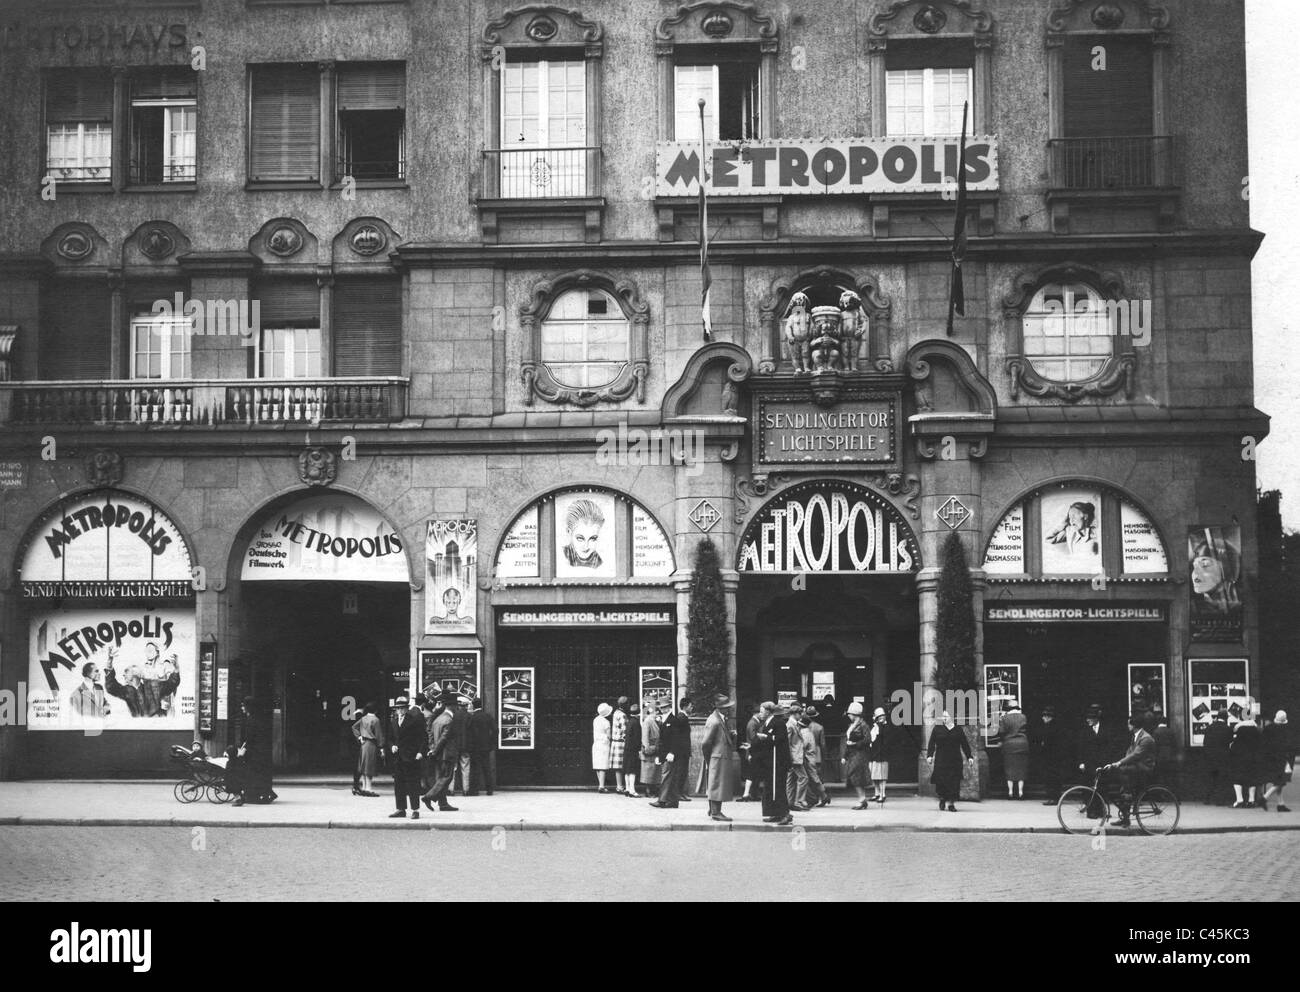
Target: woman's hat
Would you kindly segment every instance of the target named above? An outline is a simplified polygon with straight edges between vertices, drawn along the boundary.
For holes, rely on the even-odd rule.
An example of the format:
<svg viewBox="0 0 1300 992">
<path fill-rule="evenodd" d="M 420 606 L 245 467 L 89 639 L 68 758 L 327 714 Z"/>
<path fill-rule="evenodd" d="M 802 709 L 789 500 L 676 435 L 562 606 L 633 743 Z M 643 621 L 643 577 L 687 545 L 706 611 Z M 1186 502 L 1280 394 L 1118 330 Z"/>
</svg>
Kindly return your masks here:
<svg viewBox="0 0 1300 992">
<path fill-rule="evenodd" d="M 854 701 L 849 704 L 847 712 L 849 716 L 859 716 L 863 714 L 864 710 L 863 706 L 860 702 Z"/>
<path fill-rule="evenodd" d="M 886 715 L 885 710 L 881 707 L 876 707 L 873 713 L 873 718 L 877 717 L 881 717 Z"/>
<path fill-rule="evenodd" d="M 1014 697 L 1012 697 L 1007 700 L 1007 710 L 1020 709 L 1019 705 L 1018 700 Z"/>
<path fill-rule="evenodd" d="M 1274 723 L 1284 725 L 1288 723 L 1288 717 L 1286 711 L 1280 710 L 1276 712 L 1274 719 Z"/>
<path fill-rule="evenodd" d="M 613 710 L 609 703 L 605 702 L 601 702 L 598 706 L 597 711 L 599 716 L 607 717 L 612 714 Z"/>
</svg>

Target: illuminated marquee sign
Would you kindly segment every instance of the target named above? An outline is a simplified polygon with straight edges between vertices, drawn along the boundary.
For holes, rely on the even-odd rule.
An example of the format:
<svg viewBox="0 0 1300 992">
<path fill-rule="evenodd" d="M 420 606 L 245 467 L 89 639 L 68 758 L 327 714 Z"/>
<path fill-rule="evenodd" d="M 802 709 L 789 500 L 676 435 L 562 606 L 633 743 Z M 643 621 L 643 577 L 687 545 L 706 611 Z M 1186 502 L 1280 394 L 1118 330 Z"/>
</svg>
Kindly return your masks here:
<svg viewBox="0 0 1300 992">
<path fill-rule="evenodd" d="M 737 570 L 743 572 L 793 573 L 797 572 L 909 574 L 921 568 L 919 548 L 913 532 L 897 509 L 881 495 L 852 483 L 836 480 L 819 480 L 792 486 L 763 507 L 747 528 L 740 543 Z"/>
<path fill-rule="evenodd" d="M 748 143 L 741 152 L 726 144 L 710 149 L 709 196 L 774 195 L 819 195 L 942 192 L 955 189 L 960 149 L 957 138 L 850 138 L 838 140 L 767 140 Z M 657 196 L 698 196 L 699 144 L 690 142 L 666 142 L 656 145 Z M 972 192 L 998 190 L 997 140 L 991 136 L 975 136 L 967 140 L 967 187 Z"/>
</svg>

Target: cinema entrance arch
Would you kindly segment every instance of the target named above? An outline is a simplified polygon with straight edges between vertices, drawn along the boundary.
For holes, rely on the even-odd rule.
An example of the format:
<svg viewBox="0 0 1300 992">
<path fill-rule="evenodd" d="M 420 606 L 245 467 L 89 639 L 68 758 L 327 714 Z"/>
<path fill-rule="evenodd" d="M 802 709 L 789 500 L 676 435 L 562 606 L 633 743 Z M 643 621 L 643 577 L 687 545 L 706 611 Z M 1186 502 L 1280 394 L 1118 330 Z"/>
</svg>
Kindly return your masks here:
<svg viewBox="0 0 1300 992">
<path fill-rule="evenodd" d="M 284 499 L 263 510 L 242 530 L 237 544 L 238 606 L 241 652 L 232 662 L 232 701 L 250 693 L 266 705 L 274 766 L 289 770 L 340 774 L 349 772 L 355 760 L 349 729 L 354 708 L 370 700 L 382 707 L 399 692 L 409 691 L 411 594 L 408 564 L 402 538 L 377 510 L 359 497 L 342 493 L 310 493 Z"/>
<path fill-rule="evenodd" d="M 788 486 L 765 504 L 747 524 L 737 548 L 737 694 L 746 706 L 766 699 L 809 701 L 824 711 L 827 695 L 834 698 L 823 720 L 829 749 L 823 765 L 833 780 L 838 774 L 846 706 L 856 699 L 870 712 L 876 705 L 889 709 L 890 694 L 919 682 L 919 624 L 915 574 L 921 569 L 920 546 L 905 516 L 886 496 L 862 485 L 841 479 L 816 479 Z M 921 728 L 905 728 L 896 738 L 898 751 L 890 758 L 914 769 Z"/>
</svg>

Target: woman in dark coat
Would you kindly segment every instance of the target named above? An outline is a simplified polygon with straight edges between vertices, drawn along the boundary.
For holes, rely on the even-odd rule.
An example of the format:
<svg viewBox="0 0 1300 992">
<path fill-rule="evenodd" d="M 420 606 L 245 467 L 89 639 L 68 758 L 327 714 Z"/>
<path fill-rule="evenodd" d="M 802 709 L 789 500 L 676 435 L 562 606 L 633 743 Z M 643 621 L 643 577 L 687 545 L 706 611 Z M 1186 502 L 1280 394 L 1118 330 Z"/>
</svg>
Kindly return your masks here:
<svg viewBox="0 0 1300 992">
<path fill-rule="evenodd" d="M 870 782 L 868 729 L 863 718 L 863 705 L 855 701 L 850 704 L 847 712 L 850 722 L 846 730 L 844 742 L 844 756 L 840 759 L 844 766 L 844 781 L 856 791 L 860 803 L 852 809 L 863 810 L 870 808 L 867 796 L 867 788 Z"/>
<path fill-rule="evenodd" d="M 1235 725 L 1233 741 L 1229 749 L 1229 764 L 1236 799 L 1232 808 L 1244 808 L 1255 807 L 1259 774 L 1260 752 L 1260 731 L 1250 711 Z"/>
<path fill-rule="evenodd" d="M 973 763 L 973 755 L 964 732 L 957 727 L 949 712 L 942 713 L 942 723 L 932 729 L 926 756 L 932 764 L 931 783 L 935 786 L 939 800 L 939 809 L 956 812 L 955 801 L 959 794 L 963 771 L 962 766 L 962 757 L 969 763 Z"/>
<path fill-rule="evenodd" d="M 1291 812 L 1284 802 L 1283 789 L 1292 779 L 1296 746 L 1289 732 L 1288 717 L 1286 711 L 1278 710 L 1273 722 L 1262 731 L 1261 741 L 1265 771 L 1264 780 L 1268 787 L 1262 801 L 1266 806 L 1267 800 L 1276 796 L 1277 812 Z"/>
<path fill-rule="evenodd" d="M 622 764 L 622 769 L 625 773 L 626 787 L 623 794 L 636 799 L 639 795 L 637 781 L 641 766 L 642 734 L 639 703 L 630 703 L 625 734 L 625 746 Z"/>
<path fill-rule="evenodd" d="M 248 802 L 269 803 L 278 797 L 272 788 L 270 753 L 269 743 L 258 706 L 251 696 L 241 703 L 242 721 L 242 743 L 227 750 L 229 757 L 225 779 L 227 790 L 239 794 L 232 806 L 241 806 Z"/>
<path fill-rule="evenodd" d="M 1004 776 L 1007 783 L 1008 799 L 1023 800 L 1025 781 L 1027 777 L 1029 753 L 1029 742 L 1026 732 L 1027 721 L 1016 700 L 1011 698 L 999 724 L 999 734 L 1004 766 Z"/>
</svg>

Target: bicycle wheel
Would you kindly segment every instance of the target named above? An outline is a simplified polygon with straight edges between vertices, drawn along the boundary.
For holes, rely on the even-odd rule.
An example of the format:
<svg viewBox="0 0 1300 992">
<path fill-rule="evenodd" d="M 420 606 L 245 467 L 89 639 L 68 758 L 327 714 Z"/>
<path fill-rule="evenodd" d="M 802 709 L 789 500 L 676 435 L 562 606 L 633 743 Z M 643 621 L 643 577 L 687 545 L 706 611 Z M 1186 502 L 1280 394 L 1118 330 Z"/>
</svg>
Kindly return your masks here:
<svg viewBox="0 0 1300 992">
<path fill-rule="evenodd" d="M 222 782 L 210 782 L 205 787 L 206 798 L 210 802 L 216 804 L 222 804 L 231 802 L 236 798 L 236 794 L 227 790 Z"/>
<path fill-rule="evenodd" d="M 192 780 L 183 780 L 174 786 L 174 796 L 179 802 L 189 804 L 197 801 L 203 796 L 203 786 Z"/>
<path fill-rule="evenodd" d="M 1162 786 L 1152 786 L 1144 791 L 1135 805 L 1138 826 L 1143 833 L 1149 835 L 1168 835 L 1175 830 L 1180 818 L 1180 803 L 1172 791 Z"/>
<path fill-rule="evenodd" d="M 1108 807 L 1098 791 L 1091 787 L 1079 785 L 1068 789 L 1060 798 L 1057 805 L 1058 820 L 1066 834 L 1083 835 L 1095 833 L 1108 817 L 1106 813 Z"/>
</svg>

